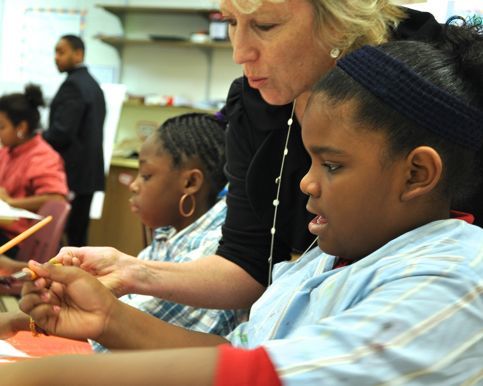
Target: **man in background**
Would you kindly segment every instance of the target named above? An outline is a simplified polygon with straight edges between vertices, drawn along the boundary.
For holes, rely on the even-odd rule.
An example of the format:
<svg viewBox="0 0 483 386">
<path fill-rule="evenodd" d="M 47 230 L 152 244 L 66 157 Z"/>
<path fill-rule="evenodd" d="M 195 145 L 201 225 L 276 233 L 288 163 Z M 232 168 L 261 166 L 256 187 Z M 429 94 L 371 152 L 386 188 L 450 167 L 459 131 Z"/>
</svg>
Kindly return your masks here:
<svg viewBox="0 0 483 386">
<path fill-rule="evenodd" d="M 85 47 L 83 42 L 77 35 L 63 35 L 55 46 L 55 62 L 59 72 L 67 72 L 67 77 L 60 87 L 53 99 L 50 107 L 49 126 L 43 134 L 44 138 L 64 159 L 69 189 L 71 193 L 71 212 L 67 223 L 66 230 L 68 244 L 74 246 L 86 245 L 91 201 L 95 191 L 103 191 L 105 186 L 103 156 L 103 127 L 106 111 L 104 96 L 100 86 L 90 74 L 84 65 Z"/>
</svg>

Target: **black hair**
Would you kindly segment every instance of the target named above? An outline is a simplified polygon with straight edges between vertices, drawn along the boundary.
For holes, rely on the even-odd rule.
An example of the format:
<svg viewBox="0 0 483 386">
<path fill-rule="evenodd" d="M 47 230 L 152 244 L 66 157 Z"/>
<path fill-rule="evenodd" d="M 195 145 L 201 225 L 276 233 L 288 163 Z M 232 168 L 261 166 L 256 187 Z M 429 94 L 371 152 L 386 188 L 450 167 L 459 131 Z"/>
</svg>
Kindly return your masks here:
<svg viewBox="0 0 483 386">
<path fill-rule="evenodd" d="M 70 34 L 66 34 L 68 35 L 64 35 L 59 39 L 63 39 L 67 41 L 73 50 L 81 50 L 85 55 L 85 45 L 82 39 L 78 36 Z"/>
<path fill-rule="evenodd" d="M 227 182 L 223 169 L 225 162 L 225 138 L 224 129 L 226 125 L 213 115 L 202 113 L 187 113 L 166 120 L 157 130 L 158 138 L 161 142 L 162 147 L 160 151 L 166 150 L 172 158 L 174 167 L 181 167 L 188 159 L 198 159 L 201 163 L 204 172 L 210 187 L 208 200 L 211 206 L 215 203 L 218 194 Z"/>
<path fill-rule="evenodd" d="M 387 134 L 388 150 L 383 158 L 388 162 L 402 155 L 406 155 L 416 147 L 424 145 L 433 147 L 443 159 L 443 177 L 441 183 L 441 192 L 451 199 L 451 205 L 458 205 L 474 193 L 480 182 L 482 172 L 480 159 L 483 153 L 469 150 L 455 144 L 447 139 L 432 133 L 390 107 L 353 79 L 340 68 L 336 68 L 314 86 L 314 94 L 322 93 L 328 97 L 328 103 L 335 104 L 351 100 L 357 101 L 357 110 L 353 118 L 363 127 L 383 131 Z M 456 17 L 447 21 L 441 41 L 435 44 L 413 41 L 393 41 L 377 46 L 380 50 L 405 64 L 421 77 L 478 110 L 483 109 L 483 38 L 481 26 L 481 18 L 476 18 L 466 23 L 463 18 Z M 453 25 L 454 21 L 460 21 L 460 25 Z"/>
<path fill-rule="evenodd" d="M 22 121 L 26 121 L 28 125 L 28 130 L 30 134 L 39 127 L 40 115 L 38 108 L 40 106 L 44 106 L 44 101 L 41 89 L 38 85 L 30 84 L 26 85 L 24 93 L 15 93 L 4 95 L 0 97 L 0 111 L 5 113 L 12 122 L 15 127 Z"/>
</svg>

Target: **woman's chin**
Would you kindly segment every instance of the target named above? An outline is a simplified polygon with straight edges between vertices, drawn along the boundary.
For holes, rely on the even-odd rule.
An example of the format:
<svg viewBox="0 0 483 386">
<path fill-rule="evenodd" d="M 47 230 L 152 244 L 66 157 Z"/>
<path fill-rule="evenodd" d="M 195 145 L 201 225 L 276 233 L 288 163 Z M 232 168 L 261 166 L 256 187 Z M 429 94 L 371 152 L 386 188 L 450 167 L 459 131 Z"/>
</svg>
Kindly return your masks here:
<svg viewBox="0 0 483 386">
<path fill-rule="evenodd" d="M 260 94 L 265 102 L 271 105 L 276 106 L 281 106 L 286 105 L 293 102 L 294 98 L 291 99 L 283 96 L 275 90 L 266 90 L 260 89 Z"/>
</svg>

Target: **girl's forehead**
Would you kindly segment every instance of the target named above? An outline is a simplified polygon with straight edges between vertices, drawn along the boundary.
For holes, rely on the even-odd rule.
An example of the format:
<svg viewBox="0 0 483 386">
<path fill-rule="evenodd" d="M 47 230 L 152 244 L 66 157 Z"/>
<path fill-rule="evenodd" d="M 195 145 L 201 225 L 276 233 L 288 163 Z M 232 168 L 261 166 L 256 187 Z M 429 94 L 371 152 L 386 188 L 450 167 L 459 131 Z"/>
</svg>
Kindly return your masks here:
<svg viewBox="0 0 483 386">
<path fill-rule="evenodd" d="M 353 99 L 344 101 L 336 102 L 328 97 L 324 94 L 313 95 L 305 111 L 302 123 L 302 134 L 309 135 L 315 133 L 317 134 L 311 139 L 316 139 L 325 140 L 327 135 L 350 138 L 355 138 L 362 134 L 361 126 L 357 119 L 358 103 Z"/>
<path fill-rule="evenodd" d="M 302 125 L 302 140 L 309 153 L 322 155 L 322 154 L 356 160 L 366 161 L 372 159 L 381 160 L 382 155 L 386 154 L 388 150 L 388 139 L 386 131 L 379 127 L 375 127 L 371 124 L 362 122 L 358 115 L 359 103 L 355 98 L 336 103 L 321 99 L 317 100 L 313 99 L 306 109 Z"/>
<path fill-rule="evenodd" d="M 162 141 L 155 135 L 153 134 L 146 138 L 146 139 L 142 144 L 140 150 L 140 155 L 153 157 L 154 156 L 161 156 L 161 155 L 166 153 L 162 145 Z"/>
<path fill-rule="evenodd" d="M 356 119 L 359 106 L 359 102 L 354 98 L 343 100 L 337 100 L 322 92 L 318 92 L 311 95 L 304 114 L 304 120 L 307 115 L 319 116 L 322 120 L 321 123 L 332 121 L 337 121 L 344 124 L 355 121 Z"/>
</svg>

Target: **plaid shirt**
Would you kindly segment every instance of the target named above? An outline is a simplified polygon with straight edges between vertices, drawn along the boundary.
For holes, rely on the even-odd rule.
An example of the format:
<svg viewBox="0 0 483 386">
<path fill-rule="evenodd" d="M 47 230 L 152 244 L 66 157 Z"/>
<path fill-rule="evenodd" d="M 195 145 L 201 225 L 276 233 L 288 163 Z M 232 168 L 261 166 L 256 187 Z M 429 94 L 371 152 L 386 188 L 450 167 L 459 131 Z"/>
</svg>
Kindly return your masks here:
<svg viewBox="0 0 483 386">
<path fill-rule="evenodd" d="M 226 213 L 226 203 L 224 197 L 206 213 L 192 224 L 177 233 L 173 227 L 163 227 L 155 230 L 153 242 L 139 254 L 138 258 L 145 260 L 172 262 L 188 262 L 207 255 L 215 253 L 221 234 L 221 227 L 224 221 Z M 246 320 L 247 311 L 237 310 L 204 309 L 183 305 L 144 295 L 130 294 L 119 299 L 138 309 L 148 313 L 164 321 L 192 330 L 226 336 L 241 322 Z M 104 347 L 96 342 L 91 342 L 95 351 L 108 351 Z"/>
</svg>

